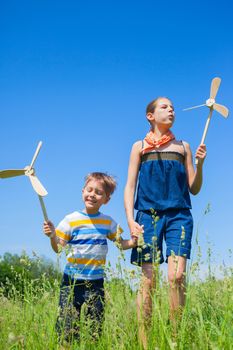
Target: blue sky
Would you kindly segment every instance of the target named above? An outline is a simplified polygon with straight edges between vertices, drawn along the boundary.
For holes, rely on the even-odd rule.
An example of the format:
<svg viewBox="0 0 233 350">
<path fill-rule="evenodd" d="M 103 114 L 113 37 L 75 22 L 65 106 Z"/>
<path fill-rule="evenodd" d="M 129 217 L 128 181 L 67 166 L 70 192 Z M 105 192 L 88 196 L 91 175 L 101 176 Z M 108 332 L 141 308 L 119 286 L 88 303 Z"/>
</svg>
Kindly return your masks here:
<svg viewBox="0 0 233 350">
<path fill-rule="evenodd" d="M 146 105 L 157 96 L 167 96 L 175 103 L 176 121 L 173 130 L 177 138 L 189 141 L 193 154 L 200 141 L 208 113 L 206 107 L 183 113 L 183 108 L 204 103 L 209 96 L 210 83 L 214 76 L 223 78 L 216 101 L 232 110 L 233 78 L 232 3 L 228 1 L 196 2 L 116 1 L 12 1 L 0 4 L 0 113 L 1 117 L 0 160 L 0 169 L 21 168 L 29 164 L 39 140 L 44 142 L 35 166 L 37 174 L 49 193 L 45 200 L 49 217 L 57 224 L 66 214 L 82 207 L 81 192 L 84 176 L 91 171 L 106 171 L 116 176 L 118 181 L 118 188 L 111 201 L 103 210 L 122 224 L 127 238 L 128 233 L 123 204 L 123 192 L 126 180 L 129 155 L 133 142 L 144 137 L 149 128 L 144 116 Z M 233 187 L 232 183 L 233 165 L 231 152 L 233 148 L 233 119 L 231 115 L 227 120 L 214 113 L 206 140 L 208 152 L 204 172 L 204 183 L 201 193 L 192 199 L 196 235 L 198 221 L 202 222 L 198 230 L 200 243 L 204 259 L 210 240 L 215 263 L 233 264 L 228 251 L 233 245 L 231 220 Z M 24 248 L 29 254 L 33 251 L 55 260 L 55 256 L 41 230 L 43 218 L 38 200 L 27 178 L 20 177 L 0 181 L 0 233 L 0 256 L 5 252 L 20 253 Z M 114 264 L 118 255 L 117 249 L 109 244 L 109 259 Z M 202 219 L 203 213 L 210 202 L 210 212 Z M 130 256 L 127 252 L 127 265 Z"/>
</svg>

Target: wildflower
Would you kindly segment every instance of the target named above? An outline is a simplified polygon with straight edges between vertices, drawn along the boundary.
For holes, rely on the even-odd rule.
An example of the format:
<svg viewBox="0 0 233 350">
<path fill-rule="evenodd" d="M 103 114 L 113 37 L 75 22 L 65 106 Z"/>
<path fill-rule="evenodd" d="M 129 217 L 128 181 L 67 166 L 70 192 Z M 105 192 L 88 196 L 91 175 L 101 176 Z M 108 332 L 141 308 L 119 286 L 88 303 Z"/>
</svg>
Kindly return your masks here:
<svg viewBox="0 0 233 350">
<path fill-rule="evenodd" d="M 62 250 L 62 248 L 63 248 L 61 244 L 58 243 L 57 247 L 58 245 L 58 254 L 61 254 Z"/>
<path fill-rule="evenodd" d="M 136 273 L 135 270 L 130 270 L 128 271 L 131 278 L 135 278 L 136 277 Z"/>
<path fill-rule="evenodd" d="M 157 236 L 153 236 L 152 239 L 153 242 L 157 241 Z"/>
<path fill-rule="evenodd" d="M 12 332 L 10 332 L 8 336 L 8 342 L 9 344 L 13 344 L 13 342 L 15 346 L 17 343 L 23 347 L 24 349 L 24 336 L 21 335 L 17 336 Z"/>
<path fill-rule="evenodd" d="M 119 224 L 117 225 L 116 236 L 116 240 L 118 243 L 121 239 L 121 229 Z"/>
<path fill-rule="evenodd" d="M 150 253 L 146 253 L 144 257 L 145 262 L 146 261 L 150 260 L 151 256 L 150 258 Z"/>
<path fill-rule="evenodd" d="M 139 233 L 138 238 L 138 242 L 137 243 L 139 247 L 141 247 L 145 245 L 143 233 Z"/>
<path fill-rule="evenodd" d="M 184 240 L 185 238 L 185 230 L 184 226 L 181 226 L 182 231 L 181 232 L 181 240 Z"/>
</svg>

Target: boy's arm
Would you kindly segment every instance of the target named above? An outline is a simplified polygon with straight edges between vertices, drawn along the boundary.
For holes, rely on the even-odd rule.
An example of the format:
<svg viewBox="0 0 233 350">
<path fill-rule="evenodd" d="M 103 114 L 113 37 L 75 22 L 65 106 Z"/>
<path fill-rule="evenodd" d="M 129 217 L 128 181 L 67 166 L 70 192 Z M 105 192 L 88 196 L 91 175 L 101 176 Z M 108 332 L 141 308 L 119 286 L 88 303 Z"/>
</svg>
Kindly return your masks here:
<svg viewBox="0 0 233 350">
<path fill-rule="evenodd" d="M 131 239 L 127 240 L 122 238 L 121 236 L 117 236 L 117 237 L 116 241 L 119 246 L 120 249 L 125 250 L 136 247 L 138 244 L 138 239 L 139 241 L 141 237 L 142 238 L 144 243 L 143 232 L 144 234 L 144 225 L 139 225 L 140 229 L 140 233 L 137 233 L 136 236 L 132 236 Z"/>
<path fill-rule="evenodd" d="M 58 253 L 59 251 L 59 249 L 58 244 L 59 244 L 64 247 L 66 244 L 67 243 L 63 240 L 59 239 L 56 235 L 55 227 L 51 221 L 45 221 L 43 226 L 43 230 L 46 236 L 50 237 L 50 242 L 51 246 L 54 251 L 54 252 Z"/>
<path fill-rule="evenodd" d="M 136 247 L 137 245 L 137 239 L 136 237 L 132 237 L 132 238 L 128 240 L 120 238 L 117 242 L 120 246 L 121 249 L 124 250 L 125 250 Z"/>
<path fill-rule="evenodd" d="M 197 160 L 198 158 L 198 163 L 196 166 L 196 170 L 194 170 L 193 164 L 192 155 L 189 144 L 185 142 L 186 156 L 185 164 L 186 166 L 187 176 L 189 188 L 191 193 L 194 195 L 198 194 L 202 186 L 203 176 L 203 165 L 206 155 L 206 146 L 203 144 L 199 145 L 196 152 L 195 157 Z"/>
</svg>

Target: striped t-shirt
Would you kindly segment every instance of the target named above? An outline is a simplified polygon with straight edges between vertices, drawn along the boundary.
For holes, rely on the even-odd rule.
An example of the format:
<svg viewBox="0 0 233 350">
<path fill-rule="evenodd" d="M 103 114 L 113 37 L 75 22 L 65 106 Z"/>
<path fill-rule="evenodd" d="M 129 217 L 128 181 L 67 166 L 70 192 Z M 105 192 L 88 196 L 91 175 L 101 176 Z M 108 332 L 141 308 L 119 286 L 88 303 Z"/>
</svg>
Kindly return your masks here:
<svg viewBox="0 0 233 350">
<path fill-rule="evenodd" d="M 105 262 L 106 262 L 106 256 L 108 249 L 107 242 L 107 238 L 113 241 L 115 240 L 117 232 L 117 223 L 109 216 L 99 213 L 91 215 L 80 211 L 76 211 L 64 217 L 63 219 L 56 228 L 56 236 L 68 243 L 67 244 L 68 250 L 67 259 L 67 263 L 65 267 L 64 273 L 68 275 L 73 279 L 94 280 L 103 278 Z M 120 227 L 120 233 L 124 232 Z"/>
</svg>

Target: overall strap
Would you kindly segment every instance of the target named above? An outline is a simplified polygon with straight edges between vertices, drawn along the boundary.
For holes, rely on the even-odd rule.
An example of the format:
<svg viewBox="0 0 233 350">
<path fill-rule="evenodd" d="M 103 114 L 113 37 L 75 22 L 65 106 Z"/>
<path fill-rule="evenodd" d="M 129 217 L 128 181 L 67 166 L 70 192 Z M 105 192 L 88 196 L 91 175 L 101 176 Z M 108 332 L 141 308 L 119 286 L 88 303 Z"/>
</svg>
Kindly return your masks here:
<svg viewBox="0 0 233 350">
<path fill-rule="evenodd" d="M 185 146 L 182 140 L 180 140 L 181 143 L 183 147 L 184 151 L 184 158 L 185 156 L 185 159 L 187 154 Z"/>
<path fill-rule="evenodd" d="M 141 150 L 143 149 L 144 145 L 144 138 L 142 141 L 142 145 Z"/>
</svg>

